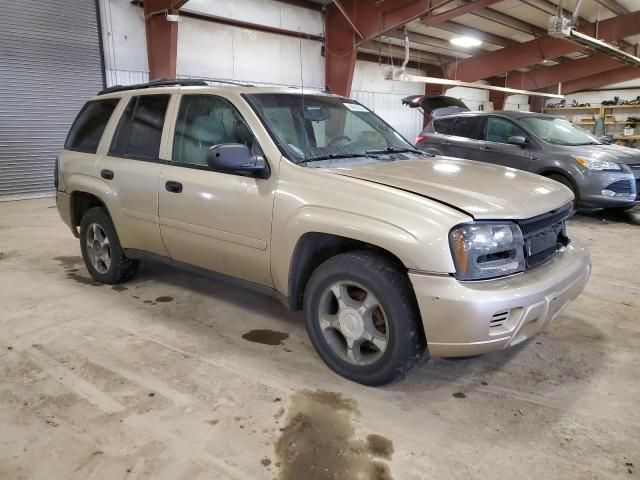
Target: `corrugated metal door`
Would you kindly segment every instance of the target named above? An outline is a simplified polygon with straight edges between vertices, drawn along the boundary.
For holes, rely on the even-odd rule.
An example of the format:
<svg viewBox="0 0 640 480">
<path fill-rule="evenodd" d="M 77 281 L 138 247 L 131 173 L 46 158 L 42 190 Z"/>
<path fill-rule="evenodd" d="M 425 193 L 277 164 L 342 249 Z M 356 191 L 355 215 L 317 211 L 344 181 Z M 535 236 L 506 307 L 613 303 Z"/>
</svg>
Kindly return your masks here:
<svg viewBox="0 0 640 480">
<path fill-rule="evenodd" d="M 53 171 L 56 154 L 63 145 L 69 127 L 83 103 L 103 87 L 103 74 L 101 48 L 97 17 L 96 4 L 93 0 L 58 0 L 51 2 L 40 0 L 0 0 L 0 200 L 51 194 L 53 190 Z"/>
</svg>

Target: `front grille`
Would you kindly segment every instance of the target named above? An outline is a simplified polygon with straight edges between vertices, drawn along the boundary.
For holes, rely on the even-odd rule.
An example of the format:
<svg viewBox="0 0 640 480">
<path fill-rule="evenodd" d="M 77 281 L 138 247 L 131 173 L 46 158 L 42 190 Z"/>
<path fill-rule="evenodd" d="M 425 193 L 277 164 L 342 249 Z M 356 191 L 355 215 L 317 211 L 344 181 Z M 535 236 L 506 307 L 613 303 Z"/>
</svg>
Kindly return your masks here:
<svg viewBox="0 0 640 480">
<path fill-rule="evenodd" d="M 632 180 L 619 180 L 605 187 L 606 190 L 610 190 L 618 194 L 630 194 L 632 191 Z"/>
<path fill-rule="evenodd" d="M 524 237 L 524 251 L 525 255 L 526 269 L 533 268 L 549 260 L 556 252 L 560 248 L 567 245 L 570 241 L 566 235 L 565 220 L 571 215 L 572 205 L 569 204 L 560 208 L 530 219 L 518 221 L 520 227 Z"/>
</svg>

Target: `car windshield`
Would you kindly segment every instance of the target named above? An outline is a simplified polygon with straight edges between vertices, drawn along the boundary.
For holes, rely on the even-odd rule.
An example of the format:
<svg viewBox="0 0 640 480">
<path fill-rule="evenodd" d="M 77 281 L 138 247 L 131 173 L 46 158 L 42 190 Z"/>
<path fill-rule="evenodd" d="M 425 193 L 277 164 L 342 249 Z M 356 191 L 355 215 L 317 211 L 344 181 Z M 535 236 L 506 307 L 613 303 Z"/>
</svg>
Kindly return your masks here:
<svg viewBox="0 0 640 480">
<path fill-rule="evenodd" d="M 570 146 L 583 145 L 600 144 L 601 142 L 594 136 L 585 130 L 563 119 L 551 117 L 525 117 L 520 120 L 522 124 L 529 128 L 532 132 L 545 141 L 558 145 L 566 145 Z"/>
<path fill-rule="evenodd" d="M 356 157 L 389 158 L 397 154 L 409 152 L 420 153 L 396 131 L 375 114 L 360 104 L 351 100 L 339 97 L 324 95 L 306 95 L 286 93 L 246 94 L 247 99 L 255 109 L 275 140 L 288 158 L 297 163 L 305 163 L 322 160 L 349 159 Z"/>
</svg>

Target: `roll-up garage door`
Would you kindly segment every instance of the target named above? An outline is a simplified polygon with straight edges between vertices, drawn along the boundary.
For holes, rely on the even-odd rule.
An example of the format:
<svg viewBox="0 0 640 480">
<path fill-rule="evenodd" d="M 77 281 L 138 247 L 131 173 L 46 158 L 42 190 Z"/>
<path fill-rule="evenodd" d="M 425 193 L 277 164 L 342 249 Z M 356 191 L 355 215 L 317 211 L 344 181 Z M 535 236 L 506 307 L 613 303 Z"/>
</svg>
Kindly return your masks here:
<svg viewBox="0 0 640 480">
<path fill-rule="evenodd" d="M 43 195 L 54 193 L 53 172 L 56 155 L 63 145 L 70 125 L 84 102 L 103 87 L 103 71 L 96 1 L 92 0 L 0 0 L 0 200 Z"/>
</svg>

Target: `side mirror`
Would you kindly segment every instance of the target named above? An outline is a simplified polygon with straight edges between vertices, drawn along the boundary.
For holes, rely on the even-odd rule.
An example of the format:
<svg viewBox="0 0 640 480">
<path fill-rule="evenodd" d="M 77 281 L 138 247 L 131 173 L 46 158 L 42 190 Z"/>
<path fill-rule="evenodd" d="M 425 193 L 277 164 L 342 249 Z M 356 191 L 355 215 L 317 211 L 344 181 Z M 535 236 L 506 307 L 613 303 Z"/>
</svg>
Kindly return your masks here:
<svg viewBox="0 0 640 480">
<path fill-rule="evenodd" d="M 267 178 L 269 173 L 265 159 L 261 156 L 253 155 L 250 149 L 246 146 L 242 144 L 230 144 L 215 145 L 209 148 L 206 157 L 207 164 L 211 170 L 240 174 L 248 174 L 260 178 Z"/>
<path fill-rule="evenodd" d="M 507 141 L 510 144 L 521 146 L 525 146 L 528 143 L 526 137 L 522 136 L 510 136 Z"/>
</svg>

